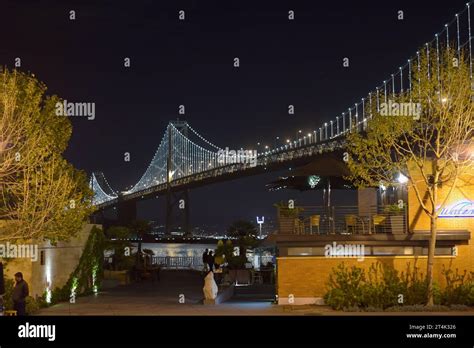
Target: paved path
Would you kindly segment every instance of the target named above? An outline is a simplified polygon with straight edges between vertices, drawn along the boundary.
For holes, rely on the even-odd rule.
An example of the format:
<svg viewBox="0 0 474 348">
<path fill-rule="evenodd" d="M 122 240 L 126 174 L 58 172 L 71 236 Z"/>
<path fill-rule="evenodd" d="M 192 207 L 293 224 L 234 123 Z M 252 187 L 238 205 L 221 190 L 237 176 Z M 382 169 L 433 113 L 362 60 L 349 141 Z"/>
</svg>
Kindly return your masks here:
<svg viewBox="0 0 474 348">
<path fill-rule="evenodd" d="M 163 271 L 159 282 L 146 281 L 110 289 L 102 292 L 97 295 L 76 298 L 76 304 L 62 303 L 40 310 L 36 315 L 280 315 L 286 313 L 282 307 L 266 302 L 233 301 L 218 305 L 202 305 L 203 294 L 202 290 L 203 280 L 198 272 L 186 271 Z M 180 299 L 183 299 L 184 294 L 184 303 L 180 303 Z"/>
<path fill-rule="evenodd" d="M 428 316 L 443 315 L 474 315 L 474 308 L 467 312 L 409 312 L 389 313 L 369 312 L 361 313 L 333 311 L 328 306 L 279 306 L 267 301 L 232 301 L 217 305 L 202 305 L 203 296 L 202 291 L 203 281 L 199 273 L 190 271 L 163 271 L 160 282 L 153 283 L 149 281 L 113 288 L 95 295 L 84 297 L 78 297 L 75 304 L 62 303 L 43 309 L 35 314 L 40 315 L 66 316 L 71 315 L 103 315 L 107 316 L 122 315 L 195 315 L 199 316 L 206 315 L 262 315 L 266 316 L 273 315 L 310 315 L 341 316 L 354 315 L 358 316 L 377 315 L 391 316 L 404 315 L 424 315 Z M 180 295 L 184 295 L 184 303 L 179 303 Z"/>
</svg>

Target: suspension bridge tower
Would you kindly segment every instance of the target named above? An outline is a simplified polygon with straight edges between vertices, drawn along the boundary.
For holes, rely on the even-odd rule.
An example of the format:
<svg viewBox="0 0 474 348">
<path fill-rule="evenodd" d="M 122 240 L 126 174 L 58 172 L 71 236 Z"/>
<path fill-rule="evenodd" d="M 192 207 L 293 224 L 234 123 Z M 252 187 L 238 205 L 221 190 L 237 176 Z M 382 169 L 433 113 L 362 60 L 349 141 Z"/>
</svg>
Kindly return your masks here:
<svg viewBox="0 0 474 348">
<path fill-rule="evenodd" d="M 186 236 L 191 234 L 190 219 L 190 210 L 189 189 L 185 188 L 178 191 L 172 189 L 171 183 L 176 163 L 173 163 L 174 153 L 175 148 L 174 144 L 173 131 L 177 131 L 187 138 L 189 127 L 186 121 L 177 119 L 176 121 L 171 121 L 168 127 L 168 143 L 167 166 L 166 164 L 167 172 L 166 210 L 166 219 L 165 230 L 167 235 L 171 234 L 173 227 L 181 223 Z"/>
</svg>

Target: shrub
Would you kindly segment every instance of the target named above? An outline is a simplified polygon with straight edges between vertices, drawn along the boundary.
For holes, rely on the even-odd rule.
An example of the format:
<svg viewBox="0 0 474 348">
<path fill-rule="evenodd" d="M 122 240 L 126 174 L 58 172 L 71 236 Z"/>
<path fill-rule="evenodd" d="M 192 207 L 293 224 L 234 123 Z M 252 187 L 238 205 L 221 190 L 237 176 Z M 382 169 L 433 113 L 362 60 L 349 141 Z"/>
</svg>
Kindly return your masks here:
<svg viewBox="0 0 474 348">
<path fill-rule="evenodd" d="M 396 270 L 380 263 L 371 264 L 367 277 L 367 281 L 362 285 L 363 301 L 362 303 L 364 307 L 384 308 L 398 304 L 398 297 L 403 291 L 403 285 Z"/>
<path fill-rule="evenodd" d="M 355 307 L 359 307 L 363 310 L 371 310 L 392 308 L 399 306 L 426 305 L 427 282 L 423 274 L 419 274 L 416 267 L 411 268 L 408 263 L 406 272 L 399 272 L 391 266 L 387 266 L 378 262 L 371 265 L 367 271 L 361 268 L 353 266 L 349 268 L 342 263 L 337 266 L 329 276 L 328 287 L 328 291 L 324 297 L 327 304 L 333 308 L 338 310 L 342 309 L 347 310 Z M 441 293 L 438 286 L 434 283 L 434 299 L 436 304 L 441 303 Z"/>
<path fill-rule="evenodd" d="M 443 267 L 442 273 L 446 280 L 446 287 L 442 293 L 441 298 L 441 303 L 447 305 L 460 304 L 464 305 L 473 306 L 474 304 L 474 273 L 465 271 L 461 275 L 458 271 L 458 269 L 454 272 L 450 269 L 446 269 Z"/>
<path fill-rule="evenodd" d="M 324 297 L 326 303 L 332 307 L 339 310 L 345 308 L 357 307 L 361 306 L 363 301 L 361 284 L 365 281 L 365 277 L 364 270 L 354 266 L 350 268 L 345 267 L 344 263 L 340 263 L 337 267 L 333 274 L 330 275 L 329 280 L 329 290 Z"/>
<path fill-rule="evenodd" d="M 5 293 L 3 297 L 4 302 L 3 305 L 5 310 L 13 310 L 14 304 L 13 306 L 13 301 L 12 296 L 15 283 L 13 279 L 5 279 Z M 26 299 L 26 314 L 32 314 L 39 310 L 42 304 L 41 298 L 37 300 L 29 295 Z"/>
</svg>

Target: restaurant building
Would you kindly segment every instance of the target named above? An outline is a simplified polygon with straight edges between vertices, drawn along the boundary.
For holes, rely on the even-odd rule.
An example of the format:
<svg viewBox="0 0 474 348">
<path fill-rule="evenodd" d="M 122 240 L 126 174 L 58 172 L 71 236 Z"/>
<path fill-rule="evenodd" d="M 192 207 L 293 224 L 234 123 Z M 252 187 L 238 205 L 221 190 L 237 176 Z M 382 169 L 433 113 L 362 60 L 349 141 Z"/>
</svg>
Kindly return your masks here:
<svg viewBox="0 0 474 348">
<path fill-rule="evenodd" d="M 413 189 L 405 178 L 401 177 L 398 184 L 393 187 L 357 189 L 357 205 L 351 206 L 338 205 L 331 201 L 331 189 L 356 189 L 342 179 L 348 170 L 334 158 L 323 158 L 296 171 L 293 176 L 284 178 L 271 184 L 271 189 L 290 188 L 301 189 L 306 186 L 324 194 L 324 206 L 300 206 L 295 202 L 282 202 L 278 208 L 278 231 L 265 242 L 275 247 L 277 254 L 277 291 L 279 304 L 322 304 L 329 276 L 334 268 L 341 263 L 366 269 L 377 262 L 392 266 L 400 272 L 406 272 L 408 267 L 417 267 L 420 273 L 426 274 L 428 247 L 430 236 L 430 219 L 423 211 Z M 440 201 L 447 197 L 446 205 L 439 215 L 434 268 L 434 279 L 440 286 L 444 286 L 443 268 L 461 272 L 474 272 L 474 243 L 471 238 L 474 228 L 474 174 L 469 172 L 459 178 L 453 190 L 449 193 L 451 184 L 439 188 Z"/>
</svg>

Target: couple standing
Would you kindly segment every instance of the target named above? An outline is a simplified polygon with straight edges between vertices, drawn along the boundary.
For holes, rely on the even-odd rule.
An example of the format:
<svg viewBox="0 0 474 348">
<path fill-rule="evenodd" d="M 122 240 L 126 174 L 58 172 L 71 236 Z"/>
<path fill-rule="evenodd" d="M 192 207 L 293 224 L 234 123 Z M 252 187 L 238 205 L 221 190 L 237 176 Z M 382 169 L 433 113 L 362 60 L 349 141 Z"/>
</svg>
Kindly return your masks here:
<svg viewBox="0 0 474 348">
<path fill-rule="evenodd" d="M 205 250 L 202 256 L 202 259 L 204 267 L 205 270 L 212 271 L 214 270 L 215 258 L 215 257 L 212 250 L 205 249 Z"/>
</svg>

